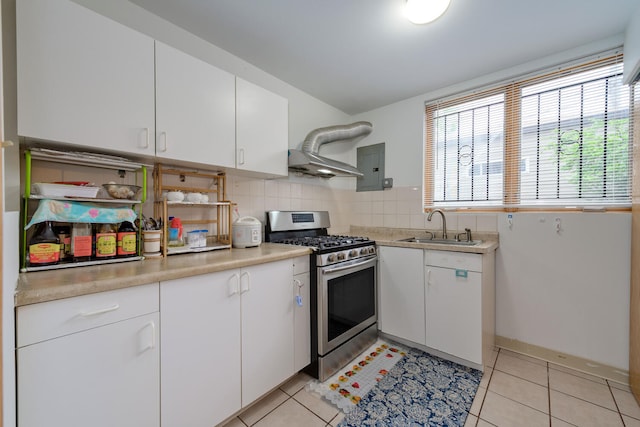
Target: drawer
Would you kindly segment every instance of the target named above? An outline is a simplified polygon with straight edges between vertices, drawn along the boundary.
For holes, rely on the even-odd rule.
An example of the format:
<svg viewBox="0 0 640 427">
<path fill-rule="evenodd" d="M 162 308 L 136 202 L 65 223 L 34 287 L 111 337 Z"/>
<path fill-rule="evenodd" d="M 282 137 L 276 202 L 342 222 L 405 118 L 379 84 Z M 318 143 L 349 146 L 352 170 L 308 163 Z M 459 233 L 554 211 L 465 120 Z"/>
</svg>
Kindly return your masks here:
<svg viewBox="0 0 640 427">
<path fill-rule="evenodd" d="M 146 285 L 80 296 L 37 304 L 18 307 L 16 311 L 16 331 L 17 346 L 21 347 L 54 338 L 112 323 L 150 313 L 159 311 L 159 284 Z"/>
<path fill-rule="evenodd" d="M 480 254 L 448 251 L 430 250 L 425 250 L 425 265 L 435 266 L 448 268 L 470 270 L 468 271 L 482 272 L 482 255 Z"/>
<path fill-rule="evenodd" d="M 303 256 L 295 258 L 294 257 L 293 264 L 294 268 L 293 269 L 293 273 L 294 275 L 302 273 L 305 273 L 310 271 L 310 257 L 308 256 Z"/>
</svg>

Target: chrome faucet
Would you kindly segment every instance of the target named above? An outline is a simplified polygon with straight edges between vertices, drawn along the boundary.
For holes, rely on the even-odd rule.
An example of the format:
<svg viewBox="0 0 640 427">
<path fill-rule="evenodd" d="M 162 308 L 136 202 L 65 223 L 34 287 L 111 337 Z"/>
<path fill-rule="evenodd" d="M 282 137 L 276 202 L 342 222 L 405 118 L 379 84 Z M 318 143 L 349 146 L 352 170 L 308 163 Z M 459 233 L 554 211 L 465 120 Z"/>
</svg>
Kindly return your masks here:
<svg viewBox="0 0 640 427">
<path fill-rule="evenodd" d="M 427 218 L 427 221 L 431 221 L 432 217 L 435 212 L 440 213 L 442 220 L 443 232 L 442 230 L 443 235 L 443 239 L 446 240 L 447 238 L 446 223 L 446 219 L 444 214 L 442 210 L 440 209 L 433 209 L 435 210 L 431 210 Z"/>
</svg>

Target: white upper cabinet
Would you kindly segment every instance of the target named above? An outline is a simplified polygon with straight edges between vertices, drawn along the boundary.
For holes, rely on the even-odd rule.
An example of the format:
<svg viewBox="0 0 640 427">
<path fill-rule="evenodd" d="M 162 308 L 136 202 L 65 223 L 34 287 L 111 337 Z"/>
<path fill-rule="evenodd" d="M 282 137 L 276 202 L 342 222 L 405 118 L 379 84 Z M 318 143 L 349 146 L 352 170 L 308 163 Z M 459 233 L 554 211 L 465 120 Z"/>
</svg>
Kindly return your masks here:
<svg viewBox="0 0 640 427">
<path fill-rule="evenodd" d="M 236 165 L 238 169 L 264 173 L 272 175 L 284 176 L 288 175 L 288 100 L 261 87 L 240 78 L 236 78 Z"/>
<path fill-rule="evenodd" d="M 18 135 L 26 137 L 149 156 L 154 156 L 154 64 L 153 39 L 115 22 L 69 0 L 16 0 L 17 38 Z"/>
<path fill-rule="evenodd" d="M 18 134 L 29 139 L 48 141 L 107 151 L 227 168 L 233 168 L 275 176 L 287 176 L 288 124 L 288 100 L 201 60 L 118 23 L 70 0 L 17 0 L 17 58 Z"/>
<path fill-rule="evenodd" d="M 235 81 L 233 75 L 178 50 L 156 41 L 156 155 L 162 158 L 193 162 L 224 167 L 235 167 Z"/>
</svg>

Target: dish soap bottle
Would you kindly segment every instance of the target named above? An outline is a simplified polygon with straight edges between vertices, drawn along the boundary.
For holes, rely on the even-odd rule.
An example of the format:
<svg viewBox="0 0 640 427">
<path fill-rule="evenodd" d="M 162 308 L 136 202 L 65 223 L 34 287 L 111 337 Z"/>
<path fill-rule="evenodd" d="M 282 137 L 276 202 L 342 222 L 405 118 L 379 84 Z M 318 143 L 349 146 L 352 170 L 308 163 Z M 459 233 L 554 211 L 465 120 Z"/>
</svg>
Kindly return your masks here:
<svg viewBox="0 0 640 427">
<path fill-rule="evenodd" d="M 117 256 L 122 257 L 135 256 L 137 253 L 137 234 L 135 228 L 131 222 L 126 221 L 121 223 L 117 233 Z"/>
<path fill-rule="evenodd" d="M 98 224 L 96 228 L 95 241 L 95 258 L 101 260 L 114 258 L 117 253 L 117 232 L 115 224 L 108 224 Z"/>
<path fill-rule="evenodd" d="M 53 230 L 50 220 L 43 223 L 39 223 L 34 233 L 29 242 L 29 262 L 31 266 L 40 266 L 53 265 L 58 263 L 60 258 L 60 240 Z"/>
</svg>

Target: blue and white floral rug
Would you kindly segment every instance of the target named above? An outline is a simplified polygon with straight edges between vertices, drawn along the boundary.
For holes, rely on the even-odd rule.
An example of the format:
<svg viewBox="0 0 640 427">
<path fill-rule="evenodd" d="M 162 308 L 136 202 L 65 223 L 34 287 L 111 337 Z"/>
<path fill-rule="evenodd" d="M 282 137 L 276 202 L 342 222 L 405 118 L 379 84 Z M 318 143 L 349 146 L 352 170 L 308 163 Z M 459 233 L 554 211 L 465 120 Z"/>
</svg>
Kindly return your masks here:
<svg viewBox="0 0 640 427">
<path fill-rule="evenodd" d="M 431 355 L 420 350 L 411 348 L 407 350 L 405 356 L 379 380 L 377 384 L 345 417 L 340 423 L 338 427 L 363 426 L 389 427 L 448 426 L 463 426 L 470 409 L 482 376 L 482 372 Z"/>
</svg>

